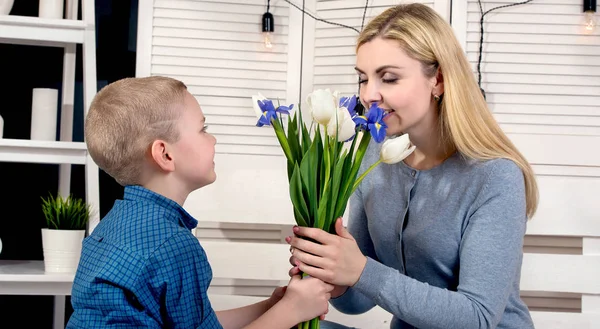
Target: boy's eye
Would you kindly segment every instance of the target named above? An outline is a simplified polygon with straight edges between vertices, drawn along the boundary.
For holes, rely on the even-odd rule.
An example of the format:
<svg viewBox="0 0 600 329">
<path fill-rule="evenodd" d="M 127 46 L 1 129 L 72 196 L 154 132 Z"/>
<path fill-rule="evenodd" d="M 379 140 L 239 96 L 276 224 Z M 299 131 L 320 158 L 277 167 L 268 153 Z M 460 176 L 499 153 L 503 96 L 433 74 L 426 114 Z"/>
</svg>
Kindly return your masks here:
<svg viewBox="0 0 600 329">
<path fill-rule="evenodd" d="M 202 132 L 206 132 L 207 131 L 209 126 L 208 125 L 204 125 L 202 129 Z"/>
</svg>

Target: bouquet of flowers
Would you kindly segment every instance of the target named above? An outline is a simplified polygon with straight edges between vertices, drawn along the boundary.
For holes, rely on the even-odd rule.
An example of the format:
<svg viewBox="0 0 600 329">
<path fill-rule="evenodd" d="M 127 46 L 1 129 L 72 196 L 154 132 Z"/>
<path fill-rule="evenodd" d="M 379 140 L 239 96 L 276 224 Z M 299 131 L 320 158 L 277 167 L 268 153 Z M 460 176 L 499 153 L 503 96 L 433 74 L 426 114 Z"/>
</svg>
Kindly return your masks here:
<svg viewBox="0 0 600 329">
<path fill-rule="evenodd" d="M 339 92 L 320 89 L 312 92 L 308 97 L 307 101 L 312 119 L 309 126 L 304 122 L 300 113 L 290 114 L 295 105 L 285 106 L 281 105 L 275 106 L 272 101 L 259 94 L 253 97 L 254 108 L 258 118 L 257 127 L 272 126 L 287 161 L 287 169 L 290 196 L 297 225 L 302 226 L 319 228 L 335 234 L 334 221 L 344 214 L 349 198 L 369 172 L 382 162 L 392 164 L 404 160 L 414 149 L 407 135 L 385 140 L 387 127 L 383 120 L 387 113 L 373 103 L 364 116 L 356 113 L 357 97 L 340 97 Z M 358 173 L 361 163 L 371 139 L 378 143 L 384 142 L 381 148 L 379 160 L 373 164 L 358 178 Z M 298 325 L 299 329 L 319 328 L 319 318 Z M 283 119 L 284 114 L 288 119 Z"/>
</svg>

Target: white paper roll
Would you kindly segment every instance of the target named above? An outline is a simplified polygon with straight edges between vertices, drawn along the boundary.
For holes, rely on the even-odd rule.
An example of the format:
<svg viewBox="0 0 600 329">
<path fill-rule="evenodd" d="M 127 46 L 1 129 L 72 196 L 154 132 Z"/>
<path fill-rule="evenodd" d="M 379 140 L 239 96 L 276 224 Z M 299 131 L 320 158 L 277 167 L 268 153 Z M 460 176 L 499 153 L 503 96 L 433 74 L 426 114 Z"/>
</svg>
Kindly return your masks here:
<svg viewBox="0 0 600 329">
<path fill-rule="evenodd" d="M 61 19 L 63 18 L 63 14 L 64 0 L 39 0 L 39 17 L 44 18 Z"/>
<path fill-rule="evenodd" d="M 0 15 L 9 15 L 11 10 L 14 3 L 14 0 L 0 0 Z"/>
<path fill-rule="evenodd" d="M 56 89 L 40 88 L 33 88 L 32 107 L 31 130 L 31 140 L 42 140 L 55 141 L 56 139 L 57 125 L 58 90 Z"/>
</svg>

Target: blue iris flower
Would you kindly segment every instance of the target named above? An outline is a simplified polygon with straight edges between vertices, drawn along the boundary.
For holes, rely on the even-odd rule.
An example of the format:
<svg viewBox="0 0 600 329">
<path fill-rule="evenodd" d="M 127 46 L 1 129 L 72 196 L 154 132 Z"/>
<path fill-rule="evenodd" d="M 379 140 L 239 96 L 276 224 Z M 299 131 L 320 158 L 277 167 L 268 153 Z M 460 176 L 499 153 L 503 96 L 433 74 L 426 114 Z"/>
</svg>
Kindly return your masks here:
<svg viewBox="0 0 600 329">
<path fill-rule="evenodd" d="M 371 134 L 374 140 L 378 143 L 382 142 L 385 138 L 387 125 L 384 123 L 383 119 L 386 115 L 383 109 L 378 107 L 377 103 L 372 103 L 370 108 L 367 114 L 366 123 Z"/>
<path fill-rule="evenodd" d="M 353 97 L 341 97 L 339 106 L 347 108 L 352 117 L 353 116 L 356 115 L 355 108 L 357 104 L 357 100 L 356 95 L 351 96 Z"/>
<path fill-rule="evenodd" d="M 262 112 L 262 114 L 259 119 L 256 125 L 257 127 L 261 127 L 267 125 L 267 126 L 271 124 L 271 120 L 273 119 L 277 120 L 277 113 L 285 114 L 289 115 L 289 111 L 292 110 L 294 105 L 292 104 L 289 106 L 280 106 L 277 108 L 274 107 L 272 100 L 257 100 L 258 104 Z"/>
<path fill-rule="evenodd" d="M 285 114 L 289 115 L 289 112 L 293 109 L 294 105 L 294 104 L 289 105 L 291 106 L 279 106 L 275 111 L 278 113 Z"/>
<path fill-rule="evenodd" d="M 340 107 L 346 107 L 348 110 L 353 121 L 355 122 L 356 126 L 363 130 L 367 130 L 367 118 L 363 116 L 359 116 L 355 109 L 357 105 L 357 98 L 355 94 L 351 97 L 342 97 L 340 100 Z"/>
</svg>

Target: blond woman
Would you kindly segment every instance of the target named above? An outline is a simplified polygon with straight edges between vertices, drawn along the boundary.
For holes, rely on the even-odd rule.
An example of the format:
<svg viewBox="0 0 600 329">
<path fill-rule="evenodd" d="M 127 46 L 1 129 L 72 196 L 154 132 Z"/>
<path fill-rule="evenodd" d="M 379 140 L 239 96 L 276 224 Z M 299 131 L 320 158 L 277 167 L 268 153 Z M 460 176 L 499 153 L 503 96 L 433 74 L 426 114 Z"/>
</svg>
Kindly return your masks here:
<svg viewBox="0 0 600 329">
<path fill-rule="evenodd" d="M 292 245 L 291 276 L 301 271 L 335 285 L 331 304 L 341 312 L 353 314 L 366 312 L 377 304 L 394 315 L 390 328 L 534 328 L 528 309 L 519 296 L 519 288 L 523 241 L 528 218 L 534 214 L 537 204 L 537 187 L 531 167 L 495 122 L 475 81 L 471 68 L 449 24 L 430 8 L 420 4 L 408 4 L 390 8 L 371 21 L 358 38 L 356 68 L 360 83 L 360 98 L 366 109 L 375 102 L 389 113 L 385 119 L 388 135 L 408 134 L 416 149 L 407 159 L 395 165 L 380 165 L 367 176 L 351 199 L 348 230 L 337 220 L 337 236 L 312 228 L 294 228 L 296 236 L 286 239 Z M 363 164 L 363 170 L 378 159 L 380 144 L 372 143 Z M 340 325 L 324 322 L 321 328 L 336 328 Z M 313 238 L 318 244 L 301 237 Z"/>
</svg>

